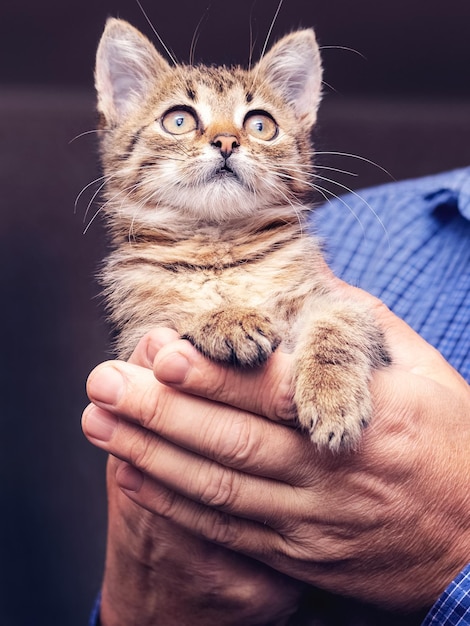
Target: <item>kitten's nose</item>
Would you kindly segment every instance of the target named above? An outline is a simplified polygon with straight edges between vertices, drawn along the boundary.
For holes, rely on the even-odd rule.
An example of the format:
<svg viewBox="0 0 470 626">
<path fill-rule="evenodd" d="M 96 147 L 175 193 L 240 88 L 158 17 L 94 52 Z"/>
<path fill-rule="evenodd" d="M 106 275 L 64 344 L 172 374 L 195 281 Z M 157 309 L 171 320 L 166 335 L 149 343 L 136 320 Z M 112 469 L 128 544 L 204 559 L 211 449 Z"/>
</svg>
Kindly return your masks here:
<svg viewBox="0 0 470 626">
<path fill-rule="evenodd" d="M 213 146 L 219 149 L 222 156 L 226 159 L 232 154 L 233 150 L 240 146 L 239 142 L 238 137 L 232 134 L 226 133 L 220 133 L 215 136 L 211 144 Z"/>
</svg>

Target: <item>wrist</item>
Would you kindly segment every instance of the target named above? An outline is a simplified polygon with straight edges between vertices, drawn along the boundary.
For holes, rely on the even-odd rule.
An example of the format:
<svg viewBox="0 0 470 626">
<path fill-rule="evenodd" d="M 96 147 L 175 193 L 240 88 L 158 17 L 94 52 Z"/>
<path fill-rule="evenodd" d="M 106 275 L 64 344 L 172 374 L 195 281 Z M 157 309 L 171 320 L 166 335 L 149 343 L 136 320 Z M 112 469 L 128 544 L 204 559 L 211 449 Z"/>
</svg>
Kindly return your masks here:
<svg viewBox="0 0 470 626">
<path fill-rule="evenodd" d="M 148 566 L 145 556 L 152 553 L 152 537 L 148 537 L 142 526 L 147 516 L 147 512 L 140 509 L 130 501 L 123 510 L 119 503 L 125 497 L 117 488 L 109 484 L 108 489 L 109 499 L 107 547 L 101 598 L 100 619 L 100 626 L 122 626 L 128 624 L 138 624 L 142 626 L 157 626 L 156 617 L 155 593 L 148 591 L 158 585 L 153 568 Z M 146 542 L 150 544 L 147 552 L 145 548 Z"/>
<path fill-rule="evenodd" d="M 282 575 L 262 564 L 192 536 L 165 520 L 148 512 L 128 499 L 116 485 L 113 479 L 116 461 L 111 458 L 108 471 L 109 514 L 108 539 L 100 616 L 102 626 L 126 626 L 133 623 L 142 626 L 256 626 L 283 626 L 296 610 L 304 585 Z"/>
</svg>

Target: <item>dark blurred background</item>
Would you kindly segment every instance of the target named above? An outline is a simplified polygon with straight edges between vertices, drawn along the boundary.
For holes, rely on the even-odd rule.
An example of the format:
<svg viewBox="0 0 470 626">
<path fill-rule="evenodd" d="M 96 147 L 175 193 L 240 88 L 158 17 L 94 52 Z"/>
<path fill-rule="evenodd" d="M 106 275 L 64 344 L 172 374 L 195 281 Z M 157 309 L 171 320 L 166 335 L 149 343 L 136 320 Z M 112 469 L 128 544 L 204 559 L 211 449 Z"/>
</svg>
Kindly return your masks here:
<svg viewBox="0 0 470 626">
<path fill-rule="evenodd" d="M 128 19 L 155 41 L 151 28 L 134 0 L 42 0 L 3 0 L 0 9 L 0 236 L 1 289 L 0 326 L 2 330 L 0 442 L 1 497 L 0 536 L 0 624 L 6 626 L 77 626 L 85 623 L 102 575 L 105 532 L 104 456 L 90 446 L 80 433 L 80 413 L 86 402 L 84 387 L 88 371 L 110 353 L 93 275 L 106 246 L 98 219 L 82 234 L 99 205 L 91 199 L 96 186 L 88 188 L 73 207 L 80 190 L 99 176 L 93 133 L 71 140 L 95 127 L 93 80 L 94 53 L 107 15 Z M 336 179 L 343 185 L 364 186 L 470 164 L 470 4 L 468 0 L 395 0 L 391 2 L 336 0 L 285 0 L 273 29 L 271 40 L 298 26 L 314 26 L 323 51 L 326 84 L 324 102 L 315 136 L 318 152 L 348 152 L 377 163 L 380 167 L 349 157 L 320 156 L 321 162 L 359 174 Z M 249 57 L 251 28 L 255 58 L 259 55 L 278 5 L 277 0 L 239 0 L 232 2 L 191 0 L 163 3 L 142 0 L 151 22 L 179 60 L 188 60 L 193 37 L 196 41 L 196 60 L 245 64 Z M 401 618 L 384 619 L 378 623 L 402 624 Z"/>
</svg>

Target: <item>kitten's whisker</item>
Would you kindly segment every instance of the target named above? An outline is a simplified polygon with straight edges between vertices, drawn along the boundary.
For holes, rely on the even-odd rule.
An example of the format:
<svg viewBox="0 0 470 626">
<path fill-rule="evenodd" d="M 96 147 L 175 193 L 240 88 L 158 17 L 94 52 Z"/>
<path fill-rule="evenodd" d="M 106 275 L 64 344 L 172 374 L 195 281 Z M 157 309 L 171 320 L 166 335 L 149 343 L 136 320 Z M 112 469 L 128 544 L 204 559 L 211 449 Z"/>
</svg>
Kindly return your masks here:
<svg viewBox="0 0 470 626">
<path fill-rule="evenodd" d="M 359 217 L 350 206 L 344 199 L 344 198 L 336 194 L 330 190 L 319 185 L 314 185 L 314 189 L 320 193 L 327 202 L 331 203 L 331 199 L 326 195 L 328 194 L 337 200 L 344 205 L 353 216 L 356 220 L 360 226 L 363 233 L 363 238 L 366 239 L 366 232 L 364 227 Z"/>
<path fill-rule="evenodd" d="M 111 132 L 111 130 L 107 129 L 95 129 L 91 130 L 85 131 L 77 135 L 68 142 L 68 145 L 72 144 L 74 141 L 84 136 L 95 133 L 107 132 Z"/>
<path fill-rule="evenodd" d="M 172 137 L 171 139 L 173 143 L 173 144 L 184 156 L 189 157 L 190 155 L 187 149 L 182 143 L 181 140 L 176 138 L 177 137 Z"/>
<path fill-rule="evenodd" d="M 142 201 L 138 206 L 137 204 L 137 209 L 133 215 L 132 218 L 131 223 L 129 227 L 128 241 L 131 246 L 135 240 L 135 222 L 137 217 L 143 208 L 146 202 Z"/>
<path fill-rule="evenodd" d="M 327 82 L 323 79 L 322 79 L 321 83 L 326 87 L 332 91 L 337 94 L 339 93 L 337 89 L 331 84 Z"/>
<path fill-rule="evenodd" d="M 105 210 L 109 204 L 111 204 L 120 196 L 124 196 L 121 202 L 121 213 L 123 204 L 126 199 L 130 198 L 129 192 L 139 188 L 143 184 L 141 183 L 133 184 L 128 186 L 120 190 L 108 199 L 101 205 L 101 210 Z"/>
<path fill-rule="evenodd" d="M 335 151 L 320 151 L 315 153 L 318 156 L 324 155 L 338 156 L 356 159 L 367 163 L 381 170 L 382 171 L 393 180 L 396 180 L 391 173 L 383 167 L 377 163 L 365 157 L 351 153 L 347 153 Z"/>
<path fill-rule="evenodd" d="M 380 217 L 370 204 L 369 204 L 365 198 L 355 191 L 351 189 L 345 185 L 338 182 L 333 179 L 321 176 L 317 174 L 316 178 L 324 181 L 325 182 L 333 184 L 346 191 L 350 194 L 354 196 L 358 199 L 365 204 L 372 214 L 377 220 L 383 230 L 389 245 L 389 238 L 387 230 L 383 222 Z"/>
<path fill-rule="evenodd" d="M 183 162 L 187 162 L 187 159 L 183 158 L 179 158 L 172 156 L 162 155 L 158 155 L 158 152 L 151 156 L 155 156 L 155 163 L 146 163 L 138 166 L 142 169 L 147 169 L 155 167 L 157 164 L 157 160 L 162 161 L 170 161 Z M 183 155 L 186 156 L 188 155 Z"/>
<path fill-rule="evenodd" d="M 363 58 L 365 60 L 367 60 L 367 57 L 359 51 L 353 48 L 344 46 L 333 45 L 330 45 L 326 46 L 319 46 L 319 50 L 337 49 L 345 51 L 352 52 Z"/>
<path fill-rule="evenodd" d="M 264 58 L 269 41 L 271 34 L 280 11 L 284 0 L 279 0 L 279 2 L 273 18 L 266 37 L 261 53 L 260 57 L 260 61 Z M 252 85 L 256 83 L 260 69 L 259 62 L 258 64 L 258 68 L 254 77 L 253 76 Z"/>
<path fill-rule="evenodd" d="M 283 171 L 287 168 L 291 169 L 296 173 L 305 175 L 310 172 L 313 177 L 317 169 L 328 170 L 338 173 L 348 175 L 353 177 L 357 177 L 359 175 L 357 173 L 347 170 L 330 166 L 314 164 L 313 166 L 308 163 L 302 164 L 284 162 L 281 164 L 276 164 L 271 167 L 275 170 Z"/>
<path fill-rule="evenodd" d="M 363 232 L 365 238 L 365 230 L 362 223 L 356 214 L 345 200 L 340 196 L 336 194 L 331 190 L 321 186 L 316 183 L 310 183 L 302 179 L 295 178 L 294 176 L 285 173 L 284 177 L 298 182 L 303 182 L 307 183 L 310 187 L 316 191 L 323 197 L 325 201 L 330 202 L 332 201 L 328 196 L 328 194 L 339 201 L 345 206 L 346 206 L 351 213 L 360 225 Z M 372 211 L 375 216 L 381 224 L 383 227 L 383 225 L 379 217 Z M 328 179 L 325 179 L 329 182 L 335 182 Z M 317 175 L 316 178 L 320 178 Z"/>
<path fill-rule="evenodd" d="M 315 186 L 314 188 L 322 197 L 326 202 L 331 202 L 331 200 L 328 196 L 327 194 L 327 190 L 319 186 Z"/>
<path fill-rule="evenodd" d="M 175 56 L 166 45 L 161 37 L 153 25 L 150 19 L 144 9 L 140 1 L 141 0 L 135 0 L 153 32 L 164 49 L 168 56 L 175 66 L 179 64 Z"/>
<path fill-rule="evenodd" d="M 279 2 L 275 13 L 266 37 L 263 48 L 261 53 L 260 60 L 264 58 L 271 34 L 280 11 L 283 3 L 283 0 L 279 0 Z"/>
<path fill-rule="evenodd" d="M 255 41 L 253 35 L 253 10 L 257 0 L 254 0 L 250 8 L 249 27 L 249 53 L 248 66 L 248 70 L 251 71 Z"/>
<path fill-rule="evenodd" d="M 209 11 L 212 7 L 212 1 L 210 1 L 199 21 L 194 31 L 190 47 L 189 61 L 189 65 L 194 65 L 195 52 L 197 44 L 199 40 L 202 25 L 204 21 L 207 17 Z"/>
<path fill-rule="evenodd" d="M 102 183 L 94 193 L 89 202 L 86 209 L 83 219 L 83 223 L 84 223 L 88 215 L 88 213 L 94 201 L 108 181 L 104 180 Z M 95 215 L 93 218 L 94 219 Z M 87 228 L 85 231 L 86 232 Z"/>
<path fill-rule="evenodd" d="M 81 197 L 86 190 L 93 185 L 101 181 L 105 181 L 106 183 L 106 179 L 110 179 L 113 177 L 104 175 L 95 179 L 83 187 L 82 189 L 77 196 L 74 203 L 74 214 L 76 214 L 77 210 L 78 203 Z"/>
<path fill-rule="evenodd" d="M 84 230 L 82 234 L 85 235 L 89 229 L 91 225 L 102 210 L 104 208 L 100 206 L 94 214 L 88 223 Z"/>
<path fill-rule="evenodd" d="M 313 169 L 316 170 L 316 169 L 329 170 L 338 173 L 348 175 L 353 177 L 357 177 L 358 175 L 357 173 L 346 170 L 343 169 L 330 166 L 320 165 L 316 164 Z"/>
<path fill-rule="evenodd" d="M 302 214 L 305 210 L 305 206 L 296 202 L 295 204 L 282 187 L 274 182 L 273 181 L 265 180 L 265 183 L 286 201 L 288 205 L 292 208 L 294 213 L 297 218 L 300 228 L 302 234 L 303 232 L 303 223 Z"/>
<path fill-rule="evenodd" d="M 194 65 L 195 49 L 199 40 L 199 33 L 195 34 L 191 43 L 191 46 L 189 59 L 189 63 L 192 67 Z"/>
</svg>

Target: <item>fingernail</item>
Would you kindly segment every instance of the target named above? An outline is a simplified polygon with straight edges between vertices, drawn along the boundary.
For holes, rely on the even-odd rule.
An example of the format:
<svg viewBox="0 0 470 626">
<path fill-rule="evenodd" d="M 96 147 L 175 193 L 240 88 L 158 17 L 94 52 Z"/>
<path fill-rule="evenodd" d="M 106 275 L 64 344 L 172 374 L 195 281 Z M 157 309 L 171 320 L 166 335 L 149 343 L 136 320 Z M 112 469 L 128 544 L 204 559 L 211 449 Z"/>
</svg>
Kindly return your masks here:
<svg viewBox="0 0 470 626">
<path fill-rule="evenodd" d="M 118 472 L 116 476 L 116 480 L 119 487 L 124 490 L 128 491 L 137 492 L 141 489 L 143 482 L 143 474 L 132 466 L 125 464 Z"/>
<path fill-rule="evenodd" d="M 96 407 L 90 407 L 85 415 L 84 426 L 85 435 L 90 438 L 103 442 L 108 442 L 111 438 L 117 425 L 118 421 L 114 416 Z"/>
<path fill-rule="evenodd" d="M 160 382 L 168 384 L 180 384 L 184 383 L 191 366 L 191 365 L 185 356 L 178 352 L 174 352 L 159 359 L 157 358 L 155 365 L 155 374 Z"/>
<path fill-rule="evenodd" d="M 148 336 L 146 348 L 146 358 L 150 367 L 152 367 L 157 354 L 164 346 L 176 340 L 178 336 L 175 332 L 170 329 L 165 328 L 161 328 L 151 332 Z"/>
<path fill-rule="evenodd" d="M 90 376 L 88 383 L 88 393 L 92 401 L 111 406 L 116 405 L 121 396 L 124 386 L 124 382 L 123 377 L 119 371 L 112 366 L 106 365 L 97 368 Z"/>
</svg>

